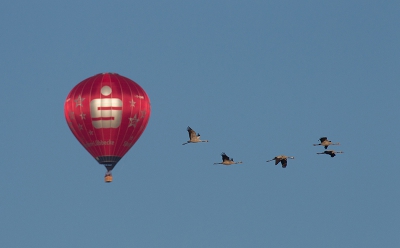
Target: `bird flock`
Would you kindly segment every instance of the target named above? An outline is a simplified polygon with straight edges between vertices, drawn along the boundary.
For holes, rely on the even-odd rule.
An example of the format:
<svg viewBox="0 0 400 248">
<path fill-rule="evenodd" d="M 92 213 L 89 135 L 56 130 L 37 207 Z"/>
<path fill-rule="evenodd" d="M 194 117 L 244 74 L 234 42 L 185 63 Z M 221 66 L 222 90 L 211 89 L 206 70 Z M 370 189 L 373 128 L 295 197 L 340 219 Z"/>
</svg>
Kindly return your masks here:
<svg viewBox="0 0 400 248">
<path fill-rule="evenodd" d="M 322 137 L 319 139 L 320 143 L 318 144 L 313 144 L 313 146 L 323 146 L 325 149 L 325 151 L 317 153 L 318 154 L 326 154 L 331 156 L 332 158 L 336 156 L 336 154 L 343 153 L 343 151 L 326 150 L 331 145 L 340 145 L 340 143 L 334 143 L 331 141 L 326 138 L 328 137 Z M 191 143 L 195 143 L 208 142 L 208 140 L 201 140 L 200 138 L 200 134 L 195 132 L 193 129 L 188 126 L 187 129 L 189 136 L 189 140 L 181 145 L 185 145 Z M 293 159 L 295 158 L 292 156 L 280 155 L 277 156 L 276 156 L 272 159 L 265 161 L 268 162 L 275 161 L 275 165 L 277 165 L 281 162 L 282 168 L 286 168 L 287 166 L 287 160 L 289 159 Z M 228 156 L 223 152 L 221 154 L 222 158 L 222 162 L 217 162 L 213 164 L 220 164 L 228 166 L 234 164 L 240 164 L 244 163 L 242 161 L 236 162 L 231 158 Z"/>
</svg>

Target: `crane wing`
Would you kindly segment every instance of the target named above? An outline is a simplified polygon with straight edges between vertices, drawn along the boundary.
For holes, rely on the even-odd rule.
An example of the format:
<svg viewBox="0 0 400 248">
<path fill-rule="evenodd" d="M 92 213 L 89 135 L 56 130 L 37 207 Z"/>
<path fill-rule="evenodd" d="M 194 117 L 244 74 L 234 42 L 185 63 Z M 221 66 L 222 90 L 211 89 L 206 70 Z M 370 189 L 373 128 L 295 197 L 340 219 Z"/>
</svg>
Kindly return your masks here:
<svg viewBox="0 0 400 248">
<path fill-rule="evenodd" d="M 191 140 L 196 137 L 196 133 L 193 129 L 188 126 L 187 130 L 189 135 L 189 139 Z"/>
<path fill-rule="evenodd" d="M 332 150 L 327 150 L 329 151 L 324 151 L 324 153 L 330 155 L 332 157 L 336 156 L 335 155 L 335 152 Z"/>
<path fill-rule="evenodd" d="M 287 159 L 283 159 L 281 160 L 282 168 L 286 168 L 287 164 Z"/>
<path fill-rule="evenodd" d="M 222 153 L 221 156 L 222 156 L 222 160 L 224 161 L 228 161 L 231 159 L 224 153 Z"/>
<path fill-rule="evenodd" d="M 327 137 L 322 137 L 319 139 L 321 143 L 327 140 Z"/>
</svg>

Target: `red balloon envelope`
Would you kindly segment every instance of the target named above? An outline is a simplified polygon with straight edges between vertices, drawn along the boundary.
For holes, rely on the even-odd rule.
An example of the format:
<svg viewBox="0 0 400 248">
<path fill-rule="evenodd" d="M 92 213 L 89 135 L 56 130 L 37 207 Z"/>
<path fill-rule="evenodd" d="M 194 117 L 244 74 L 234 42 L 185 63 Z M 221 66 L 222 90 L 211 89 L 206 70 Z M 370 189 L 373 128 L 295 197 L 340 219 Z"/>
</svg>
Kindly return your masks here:
<svg viewBox="0 0 400 248">
<path fill-rule="evenodd" d="M 132 147 L 142 134 L 149 120 L 151 110 L 149 98 L 144 90 L 135 82 L 127 78 L 115 73 L 101 73 L 84 80 L 75 86 L 67 96 L 64 108 L 64 112 L 67 123 L 71 131 L 82 145 L 98 162 L 106 167 L 108 172 L 106 175 L 111 176 L 111 171 L 117 163 L 128 151 Z"/>
</svg>

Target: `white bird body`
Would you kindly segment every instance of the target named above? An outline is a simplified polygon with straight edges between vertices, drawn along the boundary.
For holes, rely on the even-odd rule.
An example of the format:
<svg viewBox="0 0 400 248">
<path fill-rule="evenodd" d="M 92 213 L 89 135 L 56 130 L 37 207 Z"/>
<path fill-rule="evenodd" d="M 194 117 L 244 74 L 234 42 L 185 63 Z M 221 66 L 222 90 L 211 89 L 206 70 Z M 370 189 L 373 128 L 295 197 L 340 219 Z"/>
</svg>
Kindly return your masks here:
<svg viewBox="0 0 400 248">
<path fill-rule="evenodd" d="M 200 140 L 200 134 L 196 134 L 196 132 L 188 126 L 187 129 L 187 130 L 189 134 L 189 140 L 181 145 L 185 145 L 189 143 L 195 143 L 204 142 L 208 142 L 208 140 Z"/>
<path fill-rule="evenodd" d="M 327 137 L 322 137 L 318 140 L 320 140 L 320 143 L 318 144 L 313 144 L 313 146 L 318 146 L 320 145 L 325 147 L 325 149 L 327 149 L 329 145 L 340 145 L 340 143 L 332 143 L 332 141 L 328 140 Z"/>
<path fill-rule="evenodd" d="M 233 158 L 229 158 L 225 153 L 221 153 L 222 159 L 223 161 L 219 163 L 213 163 L 216 164 L 221 164 L 229 166 L 229 165 L 236 164 L 241 164 L 242 162 L 243 161 L 235 162 L 234 162 Z"/>
<path fill-rule="evenodd" d="M 279 164 L 279 161 L 282 165 L 282 168 L 286 168 L 287 164 L 287 160 L 288 158 L 293 159 L 295 158 L 292 156 L 280 155 L 278 156 L 277 156 L 270 160 L 268 160 L 265 162 L 275 161 L 275 165 Z"/>
</svg>

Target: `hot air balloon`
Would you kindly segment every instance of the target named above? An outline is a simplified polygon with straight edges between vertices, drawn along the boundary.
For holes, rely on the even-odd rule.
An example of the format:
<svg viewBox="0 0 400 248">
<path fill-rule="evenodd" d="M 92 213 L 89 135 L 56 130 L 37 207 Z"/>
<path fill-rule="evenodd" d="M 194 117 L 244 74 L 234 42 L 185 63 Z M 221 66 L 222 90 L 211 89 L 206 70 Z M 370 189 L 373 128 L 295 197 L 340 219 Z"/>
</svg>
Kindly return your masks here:
<svg viewBox="0 0 400 248">
<path fill-rule="evenodd" d="M 71 131 L 84 148 L 95 158 L 98 163 L 104 165 L 107 170 L 105 177 L 105 182 L 112 182 L 112 176 L 111 172 L 118 162 L 137 141 L 145 129 L 149 120 L 151 109 L 149 97 L 143 89 L 135 82 L 125 77 L 115 73 L 101 73 L 88 78 L 76 85 L 67 96 L 64 107 L 64 112 L 67 123 Z"/>
</svg>

